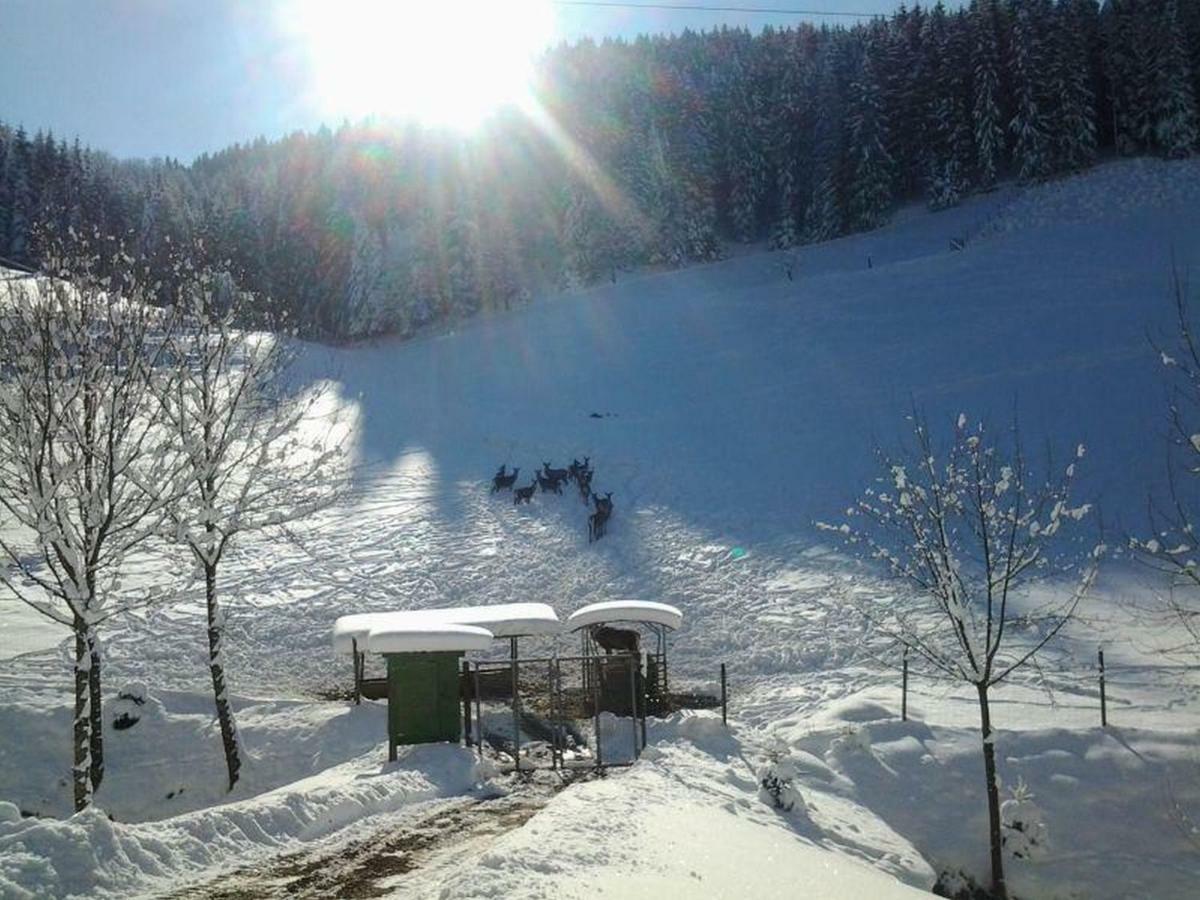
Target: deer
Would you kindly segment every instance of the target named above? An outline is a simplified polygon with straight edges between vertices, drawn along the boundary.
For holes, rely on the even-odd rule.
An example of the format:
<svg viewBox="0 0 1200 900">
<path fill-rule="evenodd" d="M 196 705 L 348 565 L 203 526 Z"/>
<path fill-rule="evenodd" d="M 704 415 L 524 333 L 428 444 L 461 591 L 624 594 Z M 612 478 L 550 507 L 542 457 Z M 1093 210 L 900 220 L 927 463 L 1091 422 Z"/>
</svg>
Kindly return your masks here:
<svg viewBox="0 0 1200 900">
<path fill-rule="evenodd" d="M 558 481 L 564 481 L 569 478 L 569 469 L 552 469 L 548 462 L 543 461 L 543 467 L 546 477 Z"/>
<path fill-rule="evenodd" d="M 531 500 L 537 486 L 536 480 L 526 487 L 519 487 L 514 489 L 514 505 L 520 505 L 522 502 L 528 504 Z"/>
<path fill-rule="evenodd" d="M 588 517 L 588 533 L 589 543 L 596 541 L 606 533 L 606 528 L 607 522 L 611 515 L 611 507 L 607 509 L 598 509 Z"/>
<path fill-rule="evenodd" d="M 551 492 L 561 495 L 562 491 L 562 482 L 552 478 L 544 477 L 542 473 L 535 471 L 536 480 L 539 488 L 542 492 Z"/>
<path fill-rule="evenodd" d="M 637 631 L 630 629 L 624 629 L 598 625 L 590 627 L 590 635 L 593 641 L 609 655 L 616 651 L 624 651 L 637 655 L 640 651 L 640 637 Z"/>
<path fill-rule="evenodd" d="M 603 511 L 607 516 L 611 514 L 613 509 L 612 492 L 606 492 L 605 496 L 601 497 L 593 492 L 591 496 L 597 512 Z"/>
<path fill-rule="evenodd" d="M 569 475 L 572 480 L 579 481 L 581 477 L 591 477 L 590 457 L 586 456 L 581 464 L 577 459 L 573 459 L 571 464 L 568 468 Z"/>
<path fill-rule="evenodd" d="M 592 476 L 592 472 L 589 471 L 585 473 L 581 472 L 577 478 L 577 483 L 583 504 L 587 505 L 590 498 L 590 493 Z"/>
<path fill-rule="evenodd" d="M 515 468 L 510 474 L 505 474 L 506 465 L 502 465 L 493 478 L 492 483 L 492 494 L 504 489 L 512 489 L 520 471 L 519 467 Z"/>
</svg>

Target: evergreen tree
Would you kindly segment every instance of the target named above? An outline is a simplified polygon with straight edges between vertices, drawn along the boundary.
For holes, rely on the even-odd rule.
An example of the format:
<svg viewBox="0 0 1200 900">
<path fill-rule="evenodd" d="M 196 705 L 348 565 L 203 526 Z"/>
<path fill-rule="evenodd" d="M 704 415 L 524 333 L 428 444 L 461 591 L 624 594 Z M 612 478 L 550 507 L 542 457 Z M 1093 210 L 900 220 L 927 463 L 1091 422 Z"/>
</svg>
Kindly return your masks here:
<svg viewBox="0 0 1200 900">
<path fill-rule="evenodd" d="M 980 187 L 985 190 L 991 189 L 996 183 L 1004 155 L 1005 133 L 1000 104 L 1000 67 L 999 20 L 995 0 L 973 0 L 970 8 L 974 56 L 973 103 L 972 107 L 975 143 L 977 149 L 976 170 Z"/>
<path fill-rule="evenodd" d="M 1041 88 L 1041 77 L 1045 70 L 1046 55 L 1044 42 L 1047 6 L 1040 0 L 1020 0 L 1016 10 L 1013 52 L 1013 69 L 1016 106 L 1010 129 L 1014 137 L 1014 159 L 1020 180 L 1026 182 L 1042 179 L 1051 173 L 1053 165 L 1052 149 L 1048 127 L 1045 94 Z"/>
<path fill-rule="evenodd" d="M 850 229 L 869 229 L 877 227 L 885 221 L 891 205 L 892 159 L 887 147 L 888 125 L 879 82 L 873 61 L 873 48 L 869 45 L 861 57 L 857 75 L 851 87 L 848 143 L 853 160 L 853 172 L 847 206 L 847 223 Z"/>
<path fill-rule="evenodd" d="M 1174 158 L 1185 157 L 1195 150 L 1200 134 L 1190 61 L 1185 42 L 1185 34 L 1179 14 L 1178 0 L 1166 0 L 1160 27 L 1162 39 L 1155 67 L 1156 97 L 1154 134 L 1157 146 L 1164 155 Z"/>
<path fill-rule="evenodd" d="M 1096 153 L 1096 134 L 1094 97 L 1090 84 L 1086 37 L 1086 22 L 1082 19 L 1083 11 L 1071 0 L 1061 0 L 1053 18 L 1054 28 L 1048 39 L 1053 50 L 1049 58 L 1052 96 L 1058 99 L 1052 119 L 1052 137 L 1054 145 L 1055 169 L 1059 171 L 1077 171 L 1093 165 Z"/>
<path fill-rule="evenodd" d="M 844 149 L 843 120 L 843 100 L 837 69 L 839 51 L 833 38 L 827 35 L 822 44 L 817 71 L 817 88 L 816 93 L 819 112 L 814 135 L 814 188 L 805 213 L 805 241 L 810 242 L 828 240 L 841 234 L 844 226 L 841 204 L 840 176 Z"/>
</svg>

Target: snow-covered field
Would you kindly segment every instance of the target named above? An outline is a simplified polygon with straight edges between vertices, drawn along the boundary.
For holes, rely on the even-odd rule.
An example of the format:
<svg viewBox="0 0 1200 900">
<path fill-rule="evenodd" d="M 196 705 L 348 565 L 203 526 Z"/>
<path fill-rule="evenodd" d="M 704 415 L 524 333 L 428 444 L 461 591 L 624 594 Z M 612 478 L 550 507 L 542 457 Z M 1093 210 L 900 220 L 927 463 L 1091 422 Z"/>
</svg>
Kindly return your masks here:
<svg viewBox="0 0 1200 900">
<path fill-rule="evenodd" d="M 144 683 L 150 697 L 135 728 L 106 732 L 109 769 L 94 812 L 63 822 L 17 815 L 62 816 L 69 812 L 69 669 L 57 634 L 0 600 L 0 801 L 0 860 L 0 897 L 159 893 L 289 853 L 327 851 L 350 834 L 393 827 L 454 797 L 506 792 L 516 786 L 459 748 L 420 748 L 385 766 L 383 708 L 317 699 L 349 683 L 348 665 L 330 651 L 329 628 L 337 614 L 378 609 L 541 601 L 565 614 L 588 602 L 629 597 L 673 603 L 686 613 L 672 649 L 675 678 L 710 685 L 722 660 L 730 667 L 733 728 L 727 733 L 710 715 L 682 716 L 657 727 L 638 767 L 556 793 L 522 826 L 475 844 L 453 864 L 420 866 L 384 884 L 405 896 L 640 896 L 670 883 L 685 896 L 904 896 L 957 869 L 984 880 L 988 867 L 975 701 L 955 686 L 914 675 L 909 722 L 899 722 L 899 677 L 872 654 L 844 601 L 897 591 L 826 544 L 812 522 L 835 517 L 873 476 L 872 445 L 898 441 L 913 403 L 946 429 L 960 411 L 1006 424 L 1016 407 L 1029 447 L 1088 445 L 1078 496 L 1098 503 L 1110 530 L 1139 526 L 1147 492 L 1163 480 L 1166 392 L 1146 333 L 1170 333 L 1169 266 L 1200 271 L 1200 163 L 1139 160 L 1024 192 L 1010 187 L 939 214 L 907 209 L 883 230 L 797 250 L 797 280 L 786 279 L 780 254 L 753 252 L 685 271 L 636 275 L 423 339 L 305 352 L 299 377 L 334 380 L 352 418 L 361 473 L 355 493 L 289 538 L 257 538 L 239 546 L 224 575 L 230 604 L 229 677 L 250 762 L 232 799 L 223 794 L 220 742 L 208 695 L 201 598 L 131 614 L 103 630 L 109 709 L 125 684 Z M 1006 789 L 1024 781 L 1049 830 L 1031 859 L 1011 861 L 1011 887 L 1018 897 L 1187 897 L 1200 875 L 1200 843 L 1188 816 L 1200 815 L 1200 674 L 1160 652 L 1172 636 L 1131 617 L 1121 602 L 1153 587 L 1120 559 L 1104 570 L 1096 599 L 1038 672 L 999 689 L 995 702 L 1000 774 Z M 500 462 L 531 469 L 588 455 L 617 508 L 607 538 L 590 546 L 578 497 L 540 495 L 520 509 L 485 486 Z M 769 759 L 793 773 L 803 803 L 783 813 L 759 797 L 758 772 Z M 1110 729 L 1100 730 L 1093 658 L 1102 643 L 1108 660 Z"/>
</svg>

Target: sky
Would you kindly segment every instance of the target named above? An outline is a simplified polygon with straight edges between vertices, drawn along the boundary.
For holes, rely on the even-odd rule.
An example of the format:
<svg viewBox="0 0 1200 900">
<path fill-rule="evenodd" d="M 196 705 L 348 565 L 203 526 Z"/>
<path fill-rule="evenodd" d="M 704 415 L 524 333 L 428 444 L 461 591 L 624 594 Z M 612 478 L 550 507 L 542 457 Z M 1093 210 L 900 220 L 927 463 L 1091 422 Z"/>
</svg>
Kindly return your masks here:
<svg viewBox="0 0 1200 900">
<path fill-rule="evenodd" d="M 741 25 L 755 30 L 807 20 L 852 23 L 856 20 L 777 13 L 716 12 L 563 5 L 541 0 L 340 0 L 0 0 L 0 121 L 35 131 L 43 128 L 121 157 L 173 157 L 185 162 L 234 143 L 358 119 L 371 112 L 403 114 L 411 108 L 422 113 L 490 103 L 506 82 L 495 74 L 509 65 L 510 57 L 490 58 L 496 47 L 519 47 L 529 53 L 559 41 Z M 842 12 L 891 13 L 900 0 L 661 0 L 711 6 L 800 7 Z"/>
</svg>

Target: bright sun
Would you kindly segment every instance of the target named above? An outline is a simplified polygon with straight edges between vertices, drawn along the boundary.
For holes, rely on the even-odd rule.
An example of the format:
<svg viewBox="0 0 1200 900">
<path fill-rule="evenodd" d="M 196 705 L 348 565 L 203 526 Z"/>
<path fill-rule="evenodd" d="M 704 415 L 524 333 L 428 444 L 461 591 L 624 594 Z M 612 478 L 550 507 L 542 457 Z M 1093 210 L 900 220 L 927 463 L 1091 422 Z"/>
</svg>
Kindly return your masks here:
<svg viewBox="0 0 1200 900">
<path fill-rule="evenodd" d="M 553 21 L 548 3 L 543 0 L 458 0 L 452 3 L 435 0 L 307 0 L 300 4 L 286 6 L 289 29 L 298 35 L 312 69 L 316 103 L 323 116 L 355 118 L 371 114 L 416 118 L 427 123 L 469 129 L 494 110 L 506 104 L 522 104 L 528 99 L 532 60 L 550 41 Z"/>
</svg>

